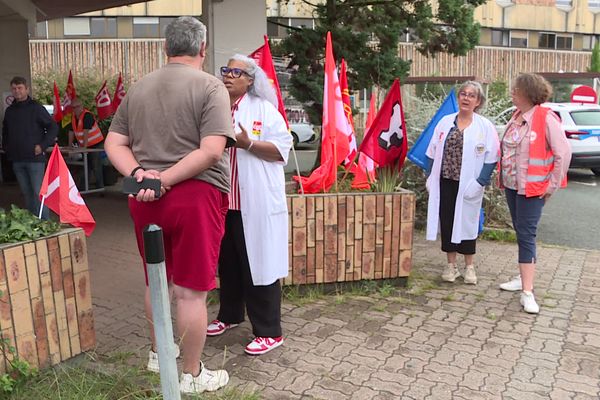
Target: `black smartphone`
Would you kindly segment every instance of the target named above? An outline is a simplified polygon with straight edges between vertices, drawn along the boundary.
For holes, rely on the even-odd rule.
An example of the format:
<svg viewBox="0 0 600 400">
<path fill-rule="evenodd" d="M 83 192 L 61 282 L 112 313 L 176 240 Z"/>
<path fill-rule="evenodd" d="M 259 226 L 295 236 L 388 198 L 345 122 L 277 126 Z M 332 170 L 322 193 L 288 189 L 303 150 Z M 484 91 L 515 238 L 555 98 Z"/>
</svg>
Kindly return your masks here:
<svg viewBox="0 0 600 400">
<path fill-rule="evenodd" d="M 155 198 L 159 198 L 161 194 L 161 180 L 157 179 L 144 178 L 141 182 L 137 182 L 135 177 L 124 177 L 122 187 L 122 193 L 127 194 L 137 195 L 141 189 L 149 189 L 154 190 L 155 194 Z"/>
</svg>

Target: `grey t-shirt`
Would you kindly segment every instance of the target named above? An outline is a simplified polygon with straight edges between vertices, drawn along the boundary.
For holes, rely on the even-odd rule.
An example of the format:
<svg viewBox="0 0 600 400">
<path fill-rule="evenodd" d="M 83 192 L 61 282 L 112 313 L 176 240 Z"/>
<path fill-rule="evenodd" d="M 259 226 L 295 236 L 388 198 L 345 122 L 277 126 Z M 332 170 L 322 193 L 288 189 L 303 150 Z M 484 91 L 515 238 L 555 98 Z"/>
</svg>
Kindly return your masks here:
<svg viewBox="0 0 600 400">
<path fill-rule="evenodd" d="M 228 148 L 236 142 L 233 130 L 229 94 L 221 81 L 205 72 L 184 64 L 170 63 L 143 77 L 131 87 L 117 110 L 110 127 L 110 131 L 128 136 L 131 149 L 138 163 L 146 169 L 166 170 L 194 150 L 199 149 L 202 138 L 212 135 L 226 135 Z M 195 177 L 214 185 L 223 192 L 230 192 L 230 172 L 228 152 L 224 152 L 221 160 Z"/>
</svg>

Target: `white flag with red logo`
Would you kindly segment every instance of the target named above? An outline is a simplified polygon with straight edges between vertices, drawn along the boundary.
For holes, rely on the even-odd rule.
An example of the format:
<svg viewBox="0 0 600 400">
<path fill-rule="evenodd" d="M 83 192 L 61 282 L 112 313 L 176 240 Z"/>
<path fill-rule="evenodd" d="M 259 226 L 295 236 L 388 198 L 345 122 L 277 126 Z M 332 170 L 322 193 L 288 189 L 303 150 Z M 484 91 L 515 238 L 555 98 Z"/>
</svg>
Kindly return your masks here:
<svg viewBox="0 0 600 400">
<path fill-rule="evenodd" d="M 106 79 L 101 88 L 95 97 L 97 113 L 99 120 L 103 120 L 103 119 L 107 118 L 114 113 L 113 105 L 107 88 L 107 84 Z"/>
<path fill-rule="evenodd" d="M 126 94 L 121 73 L 119 73 L 119 75 L 114 94 L 112 101 L 114 112 L 116 112 L 121 102 L 125 96 Z"/>
<path fill-rule="evenodd" d="M 60 222 L 83 228 L 85 232 L 86 236 L 90 236 L 94 229 L 96 224 L 89 210 L 86 206 L 77 188 L 57 145 L 55 145 L 49 160 L 40 191 L 40 200 L 60 217 Z"/>
</svg>

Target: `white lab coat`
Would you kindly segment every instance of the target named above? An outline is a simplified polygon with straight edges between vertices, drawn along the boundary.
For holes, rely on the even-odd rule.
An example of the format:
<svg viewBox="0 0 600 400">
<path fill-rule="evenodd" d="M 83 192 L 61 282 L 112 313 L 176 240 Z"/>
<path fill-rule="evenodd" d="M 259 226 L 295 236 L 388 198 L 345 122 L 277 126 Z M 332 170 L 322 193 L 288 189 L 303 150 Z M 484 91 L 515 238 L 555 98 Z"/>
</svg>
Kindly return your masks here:
<svg viewBox="0 0 600 400">
<path fill-rule="evenodd" d="M 239 122 L 245 128 L 252 141 L 267 141 L 275 145 L 283 158 L 283 162 L 271 162 L 260 159 L 250 152 L 237 148 L 238 175 L 240 194 L 240 205 L 246 246 L 253 283 L 256 286 L 268 285 L 288 275 L 288 216 L 285 189 L 284 166 L 287 162 L 293 139 L 287 129 L 283 118 L 271 102 L 246 94 L 240 102 L 233 116 L 235 133 L 240 133 Z"/>
<path fill-rule="evenodd" d="M 456 202 L 451 242 L 458 244 L 462 241 L 476 239 L 478 234 L 480 211 L 483 199 L 484 189 L 476 180 L 479 176 L 484 163 L 495 163 L 498 158 L 499 141 L 497 132 L 491 121 L 474 113 L 471 125 L 465 129 L 464 134 L 463 153 L 458 192 Z M 436 240 L 439 229 L 440 183 L 441 168 L 443 153 L 448 132 L 452 129 L 457 113 L 453 113 L 442 118 L 437 125 L 425 155 L 434 160 L 431 172 L 427 180 L 426 185 L 429 192 L 426 240 Z"/>
</svg>

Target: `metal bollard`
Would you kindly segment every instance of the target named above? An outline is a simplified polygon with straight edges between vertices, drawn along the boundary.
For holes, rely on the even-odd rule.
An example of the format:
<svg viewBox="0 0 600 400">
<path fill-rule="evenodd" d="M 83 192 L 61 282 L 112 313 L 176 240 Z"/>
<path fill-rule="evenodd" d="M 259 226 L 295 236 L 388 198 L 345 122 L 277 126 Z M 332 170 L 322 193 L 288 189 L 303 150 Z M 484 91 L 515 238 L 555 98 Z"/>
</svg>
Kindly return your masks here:
<svg viewBox="0 0 600 400">
<path fill-rule="evenodd" d="M 160 370 L 160 377 L 162 393 L 165 400 L 180 400 L 179 382 L 173 337 L 173 331 L 170 308 L 169 293 L 166 275 L 162 229 L 157 225 L 152 224 L 145 227 L 143 234 L 145 259 L 146 261 L 151 301 L 154 330 Z"/>
</svg>

